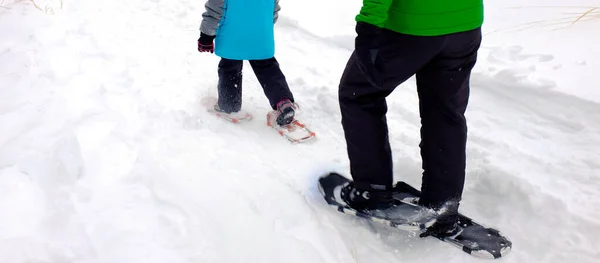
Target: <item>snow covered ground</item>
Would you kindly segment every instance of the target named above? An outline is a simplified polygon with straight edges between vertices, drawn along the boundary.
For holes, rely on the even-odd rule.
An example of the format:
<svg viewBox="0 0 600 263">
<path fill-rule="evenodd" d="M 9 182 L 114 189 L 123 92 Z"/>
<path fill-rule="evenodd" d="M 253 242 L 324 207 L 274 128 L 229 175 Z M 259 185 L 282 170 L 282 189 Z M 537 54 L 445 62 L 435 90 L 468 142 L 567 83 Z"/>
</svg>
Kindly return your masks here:
<svg viewBox="0 0 600 263">
<path fill-rule="evenodd" d="M 349 173 L 337 101 L 337 85 L 353 44 L 354 17 L 362 1 L 282 0 L 281 20 L 277 25 L 277 57 L 302 108 L 300 117 L 317 132 L 318 140 L 307 145 L 290 145 L 263 124 L 268 104 L 251 70 L 244 71 L 244 108 L 255 115 L 255 121 L 237 126 L 209 116 L 199 104 L 203 96 L 216 94 L 216 56 L 196 52 L 199 21 L 204 8 L 202 1 L 177 0 L 83 1 L 35 0 L 4 0 L 0 9 L 0 262 L 114 262 L 480 262 L 481 261 L 435 239 L 420 239 L 404 232 L 376 226 L 340 213 L 326 206 L 315 186 L 317 175 L 332 169 Z M 515 242 L 513 251 L 500 262 L 600 262 L 600 250 L 600 96 L 599 82 L 600 62 L 600 3 L 596 0 L 528 0 L 487 1 L 485 37 L 474 75 L 469 115 L 468 174 L 462 211 L 485 223 L 498 227 Z M 420 185 L 419 121 L 414 82 L 412 78 L 389 97 L 389 121 L 397 179 Z"/>
</svg>

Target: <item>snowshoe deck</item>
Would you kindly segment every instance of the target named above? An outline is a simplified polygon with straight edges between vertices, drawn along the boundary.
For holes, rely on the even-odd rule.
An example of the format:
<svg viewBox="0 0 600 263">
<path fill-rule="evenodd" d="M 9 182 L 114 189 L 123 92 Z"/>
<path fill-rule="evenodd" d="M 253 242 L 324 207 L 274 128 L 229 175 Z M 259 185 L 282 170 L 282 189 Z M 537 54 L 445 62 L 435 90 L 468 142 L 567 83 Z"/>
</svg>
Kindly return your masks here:
<svg viewBox="0 0 600 263">
<path fill-rule="evenodd" d="M 267 125 L 277 131 L 279 134 L 290 142 L 296 144 L 310 141 L 316 138 L 316 133 L 307 128 L 305 124 L 296 119 L 295 119 L 289 124 L 284 126 L 280 126 L 275 123 L 276 115 L 276 111 L 272 111 L 267 114 Z"/>
<path fill-rule="evenodd" d="M 318 183 L 319 189 L 327 203 L 332 206 L 336 207 L 339 212 L 354 215 L 368 220 L 411 232 L 423 232 L 436 222 L 437 213 L 433 213 L 429 210 L 418 205 L 418 199 L 421 193 L 416 189 L 409 185 L 403 182 L 399 182 L 394 188 L 394 197 L 400 204 L 395 207 L 394 213 L 382 215 L 368 211 L 358 211 L 350 207 L 341 199 L 340 191 L 344 184 L 350 181 L 350 180 L 336 173 L 331 173 L 320 178 Z M 498 230 L 486 227 L 476 222 L 472 219 L 462 214 L 459 214 L 459 231 L 452 236 L 443 237 L 438 235 L 430 235 L 440 240 L 450 244 L 475 257 L 493 259 L 502 257 L 509 253 L 512 247 L 512 243 L 507 237 L 502 235 Z"/>
</svg>

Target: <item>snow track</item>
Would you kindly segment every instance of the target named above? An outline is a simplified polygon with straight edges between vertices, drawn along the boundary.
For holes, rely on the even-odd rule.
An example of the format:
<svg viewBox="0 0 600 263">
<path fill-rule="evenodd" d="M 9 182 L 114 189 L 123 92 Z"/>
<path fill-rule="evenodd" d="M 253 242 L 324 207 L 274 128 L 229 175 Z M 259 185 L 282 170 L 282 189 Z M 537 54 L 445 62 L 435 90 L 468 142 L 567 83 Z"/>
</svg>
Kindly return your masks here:
<svg viewBox="0 0 600 263">
<path fill-rule="evenodd" d="M 268 103 L 251 70 L 244 71 L 244 108 L 255 115 L 253 122 L 234 125 L 206 113 L 199 102 L 203 96 L 216 94 L 216 57 L 196 52 L 195 42 L 203 4 L 190 1 L 134 1 L 69 2 L 36 0 L 37 5 L 53 12 L 43 13 L 27 1 L 6 1 L 0 13 L 0 262 L 158 262 L 476 262 L 481 261 L 433 239 L 421 239 L 404 232 L 375 225 L 337 212 L 326 205 L 315 187 L 317 175 L 333 169 L 348 175 L 348 165 L 337 99 L 337 84 L 352 48 L 354 7 L 346 5 L 337 9 L 335 24 L 321 25 L 317 20 L 342 1 L 322 3 L 325 9 L 306 14 L 308 6 L 322 2 L 315 0 L 282 2 L 282 14 L 277 27 L 277 57 L 301 107 L 300 118 L 318 133 L 316 142 L 292 146 L 265 125 Z M 579 88 L 571 93 L 566 83 L 580 67 L 597 68 L 597 57 L 565 59 L 557 48 L 539 52 L 522 42 L 484 43 L 472 82 L 472 95 L 469 110 L 468 174 L 462 211 L 482 222 L 499 228 L 514 241 L 514 249 L 503 262 L 596 262 L 600 257 L 600 212 L 600 150 L 600 97 L 580 95 L 596 93 Z M 389 125 L 397 179 L 420 186 L 419 127 L 418 103 L 413 80 L 408 81 L 389 97 Z M 582 88 L 598 78 L 581 74 Z"/>
</svg>

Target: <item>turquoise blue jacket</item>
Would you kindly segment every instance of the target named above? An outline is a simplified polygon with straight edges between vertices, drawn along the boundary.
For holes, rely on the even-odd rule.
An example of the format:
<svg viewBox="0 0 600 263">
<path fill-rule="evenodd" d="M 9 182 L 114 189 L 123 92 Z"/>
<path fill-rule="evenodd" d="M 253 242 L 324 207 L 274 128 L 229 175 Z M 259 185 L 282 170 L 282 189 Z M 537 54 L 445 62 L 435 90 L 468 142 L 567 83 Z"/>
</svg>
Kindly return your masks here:
<svg viewBox="0 0 600 263">
<path fill-rule="evenodd" d="M 274 31 L 274 25 L 277 20 L 280 8 L 279 4 L 279 0 L 208 0 L 205 5 L 206 12 L 203 13 L 203 17 L 200 29 L 204 34 L 215 36 L 215 54 L 220 57 L 235 60 L 255 60 L 268 59 L 274 57 L 275 50 Z"/>
</svg>

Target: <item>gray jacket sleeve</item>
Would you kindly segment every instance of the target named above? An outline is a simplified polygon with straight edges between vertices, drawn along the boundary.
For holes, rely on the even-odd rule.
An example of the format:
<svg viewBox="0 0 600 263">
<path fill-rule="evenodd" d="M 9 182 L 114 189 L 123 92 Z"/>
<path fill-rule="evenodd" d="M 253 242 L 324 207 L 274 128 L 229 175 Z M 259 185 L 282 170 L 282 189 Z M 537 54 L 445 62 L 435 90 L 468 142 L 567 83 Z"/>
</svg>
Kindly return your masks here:
<svg viewBox="0 0 600 263">
<path fill-rule="evenodd" d="M 276 23 L 278 19 L 279 15 L 278 14 L 281 9 L 280 5 L 279 4 L 279 0 L 275 0 L 274 18 L 274 23 Z"/>
<path fill-rule="evenodd" d="M 223 10 L 224 0 L 208 0 L 205 5 L 206 11 L 202 15 L 202 20 L 200 28 L 200 31 L 207 35 L 216 36 L 216 30 L 218 26 L 223 14 Z"/>
</svg>

